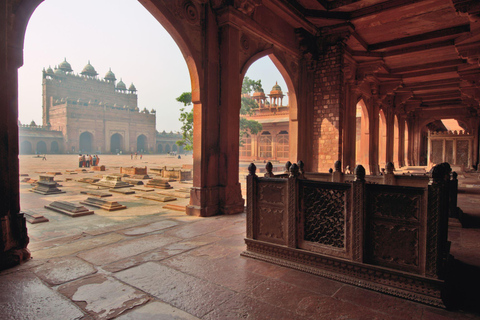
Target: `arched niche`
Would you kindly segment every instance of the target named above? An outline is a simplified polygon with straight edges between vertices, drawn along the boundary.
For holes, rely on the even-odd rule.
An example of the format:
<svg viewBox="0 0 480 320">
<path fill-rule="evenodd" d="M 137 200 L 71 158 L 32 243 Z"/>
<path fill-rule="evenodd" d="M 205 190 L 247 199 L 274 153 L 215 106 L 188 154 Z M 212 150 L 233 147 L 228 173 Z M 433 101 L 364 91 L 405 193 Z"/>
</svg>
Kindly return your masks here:
<svg viewBox="0 0 480 320">
<path fill-rule="evenodd" d="M 364 99 L 362 98 L 357 102 L 356 109 L 356 152 L 355 157 L 356 161 L 356 165 L 362 165 L 366 170 L 368 174 L 370 170 L 370 128 L 369 113 Z"/>
</svg>

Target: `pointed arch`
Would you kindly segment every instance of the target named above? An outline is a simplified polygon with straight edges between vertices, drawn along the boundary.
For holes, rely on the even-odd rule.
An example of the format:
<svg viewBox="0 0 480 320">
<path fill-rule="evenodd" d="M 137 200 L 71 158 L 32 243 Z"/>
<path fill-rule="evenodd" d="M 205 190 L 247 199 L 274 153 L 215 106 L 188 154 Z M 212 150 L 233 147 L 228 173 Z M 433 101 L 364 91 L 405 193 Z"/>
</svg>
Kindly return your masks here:
<svg viewBox="0 0 480 320">
<path fill-rule="evenodd" d="M 378 118 L 379 116 L 378 126 L 379 124 L 378 130 L 379 128 L 378 145 L 378 164 L 380 168 L 385 168 L 387 159 L 387 129 L 386 116 L 382 108 L 381 110 L 380 108 Z"/>
<path fill-rule="evenodd" d="M 370 170 L 370 128 L 369 113 L 364 99 L 362 98 L 357 102 L 356 109 L 356 153 L 355 155 L 356 165 L 363 165 L 368 174 Z"/>
</svg>

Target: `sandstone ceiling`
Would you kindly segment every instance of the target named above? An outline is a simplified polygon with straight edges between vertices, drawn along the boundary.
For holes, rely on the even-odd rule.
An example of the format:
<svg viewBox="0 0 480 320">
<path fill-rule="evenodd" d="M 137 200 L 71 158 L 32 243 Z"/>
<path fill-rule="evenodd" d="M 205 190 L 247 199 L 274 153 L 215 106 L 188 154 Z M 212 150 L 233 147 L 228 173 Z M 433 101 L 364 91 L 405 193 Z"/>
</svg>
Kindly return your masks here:
<svg viewBox="0 0 480 320">
<path fill-rule="evenodd" d="M 333 31 L 343 30 L 349 34 L 344 39 L 349 55 L 356 65 L 358 78 L 359 70 L 369 75 L 371 81 L 379 85 L 379 90 L 386 94 L 395 96 L 396 105 L 402 105 L 405 111 L 414 110 L 440 110 L 454 112 L 459 108 L 473 110 L 478 110 L 480 98 L 479 82 L 480 78 L 480 1 L 476 0 L 295 0 L 288 1 L 278 0 L 263 0 L 266 6 L 289 21 L 292 26 L 305 29 L 310 33 L 322 36 Z"/>
</svg>

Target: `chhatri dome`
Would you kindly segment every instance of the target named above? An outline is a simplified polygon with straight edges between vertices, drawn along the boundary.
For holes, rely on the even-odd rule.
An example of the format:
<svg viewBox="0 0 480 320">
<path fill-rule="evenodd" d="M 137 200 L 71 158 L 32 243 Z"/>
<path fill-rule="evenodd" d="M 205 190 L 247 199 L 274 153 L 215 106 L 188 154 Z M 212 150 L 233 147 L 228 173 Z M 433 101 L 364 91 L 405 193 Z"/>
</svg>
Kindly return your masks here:
<svg viewBox="0 0 480 320">
<path fill-rule="evenodd" d="M 278 84 L 278 82 L 275 82 L 277 83 L 273 86 L 271 91 L 270 94 L 283 94 L 281 87 Z"/>
<path fill-rule="evenodd" d="M 259 88 L 256 90 L 255 91 L 252 96 L 254 97 L 252 98 L 265 98 L 265 94 L 263 88 Z"/>
<path fill-rule="evenodd" d="M 98 75 L 98 74 L 94 68 L 90 63 L 90 61 L 87 62 L 89 63 L 85 66 L 80 74 L 85 75 L 83 76 L 87 76 L 94 77 Z"/>
<path fill-rule="evenodd" d="M 58 65 L 58 69 L 59 69 L 65 72 L 71 72 L 73 71 L 70 64 L 66 61 L 66 57 L 63 62 L 62 62 Z"/>
<path fill-rule="evenodd" d="M 49 66 L 46 72 L 48 74 L 54 74 L 54 72 L 52 68 L 50 67 L 52 66 Z"/>
<path fill-rule="evenodd" d="M 131 92 L 136 92 L 137 91 L 136 88 L 132 82 L 128 90 Z"/>
<path fill-rule="evenodd" d="M 112 81 L 112 82 L 116 80 L 115 74 L 111 71 L 111 68 L 109 68 L 109 70 L 106 74 L 104 78 L 104 79 L 108 81 Z"/>
<path fill-rule="evenodd" d="M 122 90 L 126 90 L 126 86 L 122 80 L 122 78 L 118 83 L 116 87 L 116 89 Z"/>
</svg>

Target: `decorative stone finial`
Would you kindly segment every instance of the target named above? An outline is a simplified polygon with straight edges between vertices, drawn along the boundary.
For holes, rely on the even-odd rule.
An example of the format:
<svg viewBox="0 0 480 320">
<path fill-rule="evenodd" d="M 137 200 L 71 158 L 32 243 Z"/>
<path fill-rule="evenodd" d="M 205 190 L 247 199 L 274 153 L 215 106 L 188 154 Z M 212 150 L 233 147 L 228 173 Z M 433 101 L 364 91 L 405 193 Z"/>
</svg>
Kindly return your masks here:
<svg viewBox="0 0 480 320">
<path fill-rule="evenodd" d="M 333 169 L 331 168 L 330 167 L 328 171 L 331 175 L 333 173 Z"/>
<path fill-rule="evenodd" d="M 366 172 L 364 167 L 361 165 L 357 165 L 355 169 L 355 181 L 364 181 L 365 179 Z"/>
<path fill-rule="evenodd" d="M 299 172 L 302 176 L 305 173 L 304 168 L 304 162 L 301 160 L 300 159 L 297 163 L 297 164 L 299 168 Z"/>
<path fill-rule="evenodd" d="M 348 164 L 345 169 L 345 174 L 351 174 L 350 167 Z"/>
<path fill-rule="evenodd" d="M 265 167 L 266 171 L 267 171 L 264 176 L 267 177 L 272 177 L 275 175 L 271 172 L 273 171 L 273 166 L 271 162 L 267 162 L 266 166 Z"/>
<path fill-rule="evenodd" d="M 434 183 L 439 183 L 445 181 L 446 169 L 446 167 L 442 164 L 437 164 L 439 165 L 434 166 L 432 170 L 432 179 Z"/>
<path fill-rule="evenodd" d="M 334 168 L 336 172 L 340 172 L 341 170 L 342 164 L 341 166 L 341 161 L 337 160 L 334 164 Z"/>
<path fill-rule="evenodd" d="M 392 162 L 388 162 L 386 165 L 385 170 L 386 168 L 386 173 L 389 174 L 393 174 L 394 168 L 394 166 Z"/>
<path fill-rule="evenodd" d="M 290 161 L 287 161 L 285 165 L 285 173 L 289 173 L 289 170 L 292 164 Z"/>
<path fill-rule="evenodd" d="M 248 168 L 249 174 L 250 175 L 255 175 L 256 171 L 256 167 L 254 163 L 251 163 Z"/>
<path fill-rule="evenodd" d="M 291 164 L 291 166 L 289 168 L 289 177 L 297 177 L 299 174 L 299 169 L 298 165 L 294 163 L 295 164 Z"/>
<path fill-rule="evenodd" d="M 451 175 L 452 175 L 452 180 L 457 180 L 458 175 L 454 170 Z"/>
</svg>

